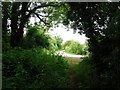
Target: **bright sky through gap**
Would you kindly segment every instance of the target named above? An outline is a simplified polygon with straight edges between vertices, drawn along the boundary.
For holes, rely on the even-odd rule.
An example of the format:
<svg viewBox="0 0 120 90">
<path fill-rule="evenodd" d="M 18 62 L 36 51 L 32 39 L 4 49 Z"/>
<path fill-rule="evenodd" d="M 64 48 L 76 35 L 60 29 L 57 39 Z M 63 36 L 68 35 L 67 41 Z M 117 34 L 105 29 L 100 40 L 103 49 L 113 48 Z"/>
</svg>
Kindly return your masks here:
<svg viewBox="0 0 120 90">
<path fill-rule="evenodd" d="M 69 40 L 73 40 L 79 42 L 80 44 L 84 44 L 86 40 L 86 38 L 84 34 L 82 35 L 81 35 L 78 33 L 73 34 L 73 29 L 70 29 L 68 32 L 64 25 L 60 24 L 59 25 L 57 28 L 51 28 L 54 30 L 51 31 L 50 29 L 49 33 L 50 35 L 55 36 L 59 36 L 63 39 L 63 43 Z"/>
<path fill-rule="evenodd" d="M 52 36 L 59 36 L 63 39 L 63 43 L 69 40 L 73 40 L 79 42 L 80 44 L 84 44 L 86 40 L 86 38 L 84 34 L 82 35 L 81 35 L 78 33 L 73 34 L 73 29 L 70 29 L 68 32 L 66 28 L 63 24 L 59 24 L 58 27 L 54 28 L 50 28 L 53 30 L 49 30 L 48 33 L 49 34 Z M 35 18 L 30 18 L 30 23 L 33 24 L 35 23 Z M 39 22 L 39 19 L 36 19 L 36 22 Z"/>
</svg>

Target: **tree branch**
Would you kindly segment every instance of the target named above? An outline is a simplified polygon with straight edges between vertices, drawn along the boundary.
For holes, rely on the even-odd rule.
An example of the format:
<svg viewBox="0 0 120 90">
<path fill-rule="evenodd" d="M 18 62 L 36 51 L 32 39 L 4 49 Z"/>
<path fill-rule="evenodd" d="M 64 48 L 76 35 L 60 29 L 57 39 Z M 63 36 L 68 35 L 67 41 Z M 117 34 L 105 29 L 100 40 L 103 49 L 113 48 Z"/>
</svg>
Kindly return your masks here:
<svg viewBox="0 0 120 90">
<path fill-rule="evenodd" d="M 35 15 L 35 11 L 40 8 L 49 7 L 50 6 L 55 7 L 57 5 L 48 4 L 47 5 L 43 5 L 32 8 L 34 9 L 28 10 L 27 11 L 29 12 L 27 16 L 26 14 L 26 19 L 28 19 L 31 15 L 33 12 Z M 42 20 L 39 16 L 40 15 L 36 15 L 42 22 L 46 22 Z"/>
<path fill-rule="evenodd" d="M 49 15 L 44 16 L 39 14 L 39 16 L 44 17 L 49 17 Z"/>
<path fill-rule="evenodd" d="M 44 21 L 44 20 L 40 18 L 39 14 L 35 13 L 34 13 L 45 25 L 49 25 L 50 24 Z"/>
<path fill-rule="evenodd" d="M 43 5 L 35 7 L 30 11 L 34 11 L 40 8 L 49 7 L 50 6 L 55 7 L 57 5 L 54 5 L 50 4 L 52 5 L 49 4 L 47 5 Z"/>
<path fill-rule="evenodd" d="M 52 6 L 52 7 L 56 7 L 58 5 L 46 4 L 48 5 L 43 5 L 35 7 L 31 10 L 28 10 L 29 14 L 28 13 L 28 17 L 38 9 L 41 8 Z"/>
</svg>

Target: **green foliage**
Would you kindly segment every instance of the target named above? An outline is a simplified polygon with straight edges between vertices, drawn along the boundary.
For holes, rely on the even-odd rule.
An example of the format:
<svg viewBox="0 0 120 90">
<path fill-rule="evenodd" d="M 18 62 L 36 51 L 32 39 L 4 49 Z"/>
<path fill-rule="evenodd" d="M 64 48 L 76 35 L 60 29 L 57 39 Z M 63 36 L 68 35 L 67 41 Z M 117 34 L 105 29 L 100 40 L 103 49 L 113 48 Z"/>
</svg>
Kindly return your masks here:
<svg viewBox="0 0 120 90">
<path fill-rule="evenodd" d="M 38 23 L 44 28 L 48 28 L 48 29 L 53 26 L 55 26 L 67 17 L 65 16 L 68 9 L 68 5 L 66 3 L 60 2 L 21 2 L 23 3 L 19 2 L 15 2 L 11 1 L 12 2 L 3 2 L 1 3 L 2 9 L 2 20 L 3 24 L 2 22 L 3 31 L 7 32 L 7 30 L 10 31 L 10 38 L 11 36 L 10 41 L 10 45 L 13 47 L 20 46 L 19 44 L 21 43 L 23 36 L 24 29 L 28 24 L 29 26 L 29 22 L 31 17 L 33 18 L 34 16 L 35 20 L 35 23 L 33 24 L 38 24 Z M 36 22 L 36 19 L 39 19 L 39 22 Z M 8 20 L 12 22 L 10 24 L 8 21 Z"/>
<path fill-rule="evenodd" d="M 89 88 L 96 88 L 98 83 L 97 80 L 94 67 L 93 66 L 91 62 L 91 61 L 90 57 L 85 57 L 82 62 L 81 62 L 77 65 L 75 67 L 75 78 L 76 84 L 75 82 L 76 87 L 82 89 L 83 90 Z"/>
<path fill-rule="evenodd" d="M 69 9 L 69 8 L 68 4 L 67 4 L 63 2 L 57 2 L 53 4 L 56 4 L 56 7 L 52 8 L 54 9 L 50 8 L 46 11 L 49 15 L 50 14 L 48 21 L 49 23 L 50 21 L 50 25 L 55 27 L 59 25 L 58 24 L 63 22 L 66 18 L 66 15 Z M 51 13 L 52 13 L 52 14 L 51 15 Z"/>
<path fill-rule="evenodd" d="M 39 28 L 41 27 L 37 25 L 33 26 L 29 26 L 28 29 L 28 30 L 22 41 L 21 46 L 22 48 L 27 49 L 39 47 L 44 48 L 46 48 L 53 51 L 60 50 L 62 47 L 61 43 L 62 45 L 62 40 L 59 36 L 53 37 L 46 33 L 47 31 L 47 30 L 43 28 Z"/>
<path fill-rule="evenodd" d="M 19 48 L 15 48 L 17 49 L 14 49 L 7 51 L 3 53 L 3 74 L 3 88 L 39 88 L 43 89 L 48 88 L 67 88 L 68 86 L 68 78 L 69 80 L 68 73 L 68 65 L 66 61 L 61 57 L 60 56 L 56 56 L 49 51 L 45 49 L 33 48 L 35 49 L 24 50 Z"/>
<path fill-rule="evenodd" d="M 67 15 L 68 19 L 67 19 L 66 23 L 71 23 L 71 27 L 75 29 L 75 30 L 79 29 L 80 31 L 80 33 L 85 33 L 86 35 L 89 39 L 88 43 L 89 49 L 90 54 L 91 52 L 92 57 L 92 61 L 96 71 L 98 81 L 100 82 L 95 86 L 98 86 L 100 88 L 120 88 L 120 78 L 119 80 L 120 72 L 120 64 L 119 66 L 120 60 L 120 47 L 119 43 L 120 39 L 120 6 L 118 2 L 114 3 L 87 3 L 89 2 L 83 3 L 77 3 L 79 2 L 71 3 L 72 2 L 68 3 L 70 7 L 70 9 Z M 71 22 L 72 20 L 72 24 Z"/>
<path fill-rule="evenodd" d="M 6 33 L 7 34 L 2 34 L 2 51 L 6 51 L 10 49 L 10 43 L 9 42 L 10 36 Z"/>
<path fill-rule="evenodd" d="M 66 52 L 75 54 L 79 54 L 83 55 L 86 54 L 87 48 L 87 46 L 83 45 L 82 45 L 79 43 L 75 41 L 71 40 L 72 41 L 67 41 L 63 46 Z"/>
<path fill-rule="evenodd" d="M 49 48 L 50 44 L 49 42 L 50 36 L 45 34 L 45 30 L 36 25 L 37 26 L 30 26 L 29 25 L 28 30 L 25 37 L 23 38 L 22 45 L 23 48 L 31 48 L 40 47 L 45 48 Z"/>
<path fill-rule="evenodd" d="M 56 36 L 55 39 L 57 46 L 58 50 L 62 49 L 62 40 L 63 42 L 62 38 L 61 38 L 58 36 Z"/>
</svg>

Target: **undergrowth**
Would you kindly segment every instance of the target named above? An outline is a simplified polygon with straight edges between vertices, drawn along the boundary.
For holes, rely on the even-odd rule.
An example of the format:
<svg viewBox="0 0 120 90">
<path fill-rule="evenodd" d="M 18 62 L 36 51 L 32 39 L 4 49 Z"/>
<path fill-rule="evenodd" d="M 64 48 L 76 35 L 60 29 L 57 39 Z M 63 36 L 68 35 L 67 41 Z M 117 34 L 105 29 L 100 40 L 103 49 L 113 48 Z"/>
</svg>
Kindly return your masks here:
<svg viewBox="0 0 120 90">
<path fill-rule="evenodd" d="M 39 88 L 43 89 L 48 88 L 67 88 L 68 86 L 69 75 L 68 75 L 69 70 L 69 66 L 67 62 L 61 56 L 57 56 L 53 54 L 49 51 L 45 49 L 33 48 L 35 49 L 26 50 L 18 48 L 14 49 L 12 49 L 8 51 L 3 52 L 3 67 L 2 71 L 3 77 L 3 88 Z"/>
<path fill-rule="evenodd" d="M 75 82 L 76 88 L 80 88 L 80 89 L 84 90 L 88 88 L 96 88 L 97 79 L 96 78 L 95 70 L 92 64 L 90 57 L 86 57 L 82 60 L 84 61 L 82 61 L 77 65 L 75 67 L 75 78 L 76 84 Z"/>
</svg>

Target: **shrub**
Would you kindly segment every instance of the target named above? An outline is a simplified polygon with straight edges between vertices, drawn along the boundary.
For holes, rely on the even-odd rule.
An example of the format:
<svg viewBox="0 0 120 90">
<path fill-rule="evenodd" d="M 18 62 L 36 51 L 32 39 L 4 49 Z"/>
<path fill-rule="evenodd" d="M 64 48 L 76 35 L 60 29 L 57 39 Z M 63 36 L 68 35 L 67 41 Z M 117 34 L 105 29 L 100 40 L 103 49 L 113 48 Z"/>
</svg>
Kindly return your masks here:
<svg viewBox="0 0 120 90">
<path fill-rule="evenodd" d="M 21 47 L 25 49 L 27 49 L 39 47 L 46 48 L 50 47 L 50 43 L 49 42 L 50 36 L 45 34 L 45 30 L 44 29 L 39 27 L 40 26 L 35 25 L 37 26 L 30 26 L 29 25 L 28 30 L 21 43 Z"/>
<path fill-rule="evenodd" d="M 68 86 L 68 78 L 69 80 L 68 73 L 68 65 L 66 61 L 61 57 L 60 56 L 56 56 L 47 50 L 45 49 L 33 48 L 35 49 L 25 50 L 16 48 L 16 49 L 11 50 L 6 52 L 3 52 L 3 88 L 42 88 L 40 89 L 47 88 L 64 88 Z"/>
<path fill-rule="evenodd" d="M 75 54 L 79 54 L 83 55 L 86 54 L 87 49 L 88 49 L 86 45 L 82 45 L 79 43 L 75 41 L 71 40 L 69 41 L 67 41 L 63 46 L 66 52 Z"/>
<path fill-rule="evenodd" d="M 95 70 L 92 65 L 92 63 L 90 57 L 85 57 L 82 62 L 80 62 L 77 66 L 76 64 L 75 71 L 75 75 L 76 87 L 82 89 L 83 90 L 87 88 L 95 88 L 96 86 L 97 83 L 98 85 L 96 77 Z"/>
</svg>

